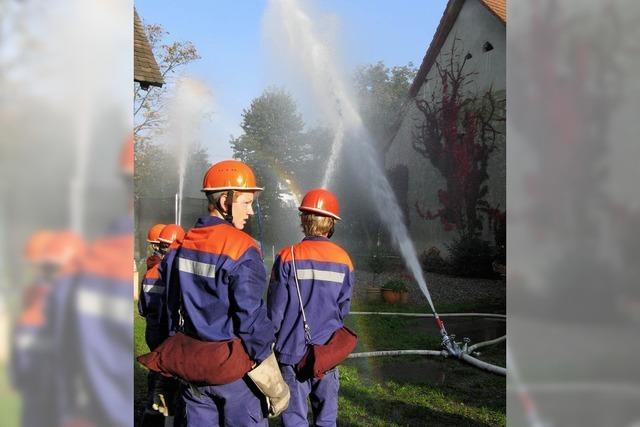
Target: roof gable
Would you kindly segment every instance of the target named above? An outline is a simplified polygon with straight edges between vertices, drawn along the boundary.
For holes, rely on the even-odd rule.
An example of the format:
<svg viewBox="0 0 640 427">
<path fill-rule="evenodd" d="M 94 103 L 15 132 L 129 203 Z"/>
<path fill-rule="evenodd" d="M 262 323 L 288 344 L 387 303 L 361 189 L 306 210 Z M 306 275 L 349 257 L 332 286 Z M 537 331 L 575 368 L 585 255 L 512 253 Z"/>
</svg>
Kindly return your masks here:
<svg viewBox="0 0 640 427">
<path fill-rule="evenodd" d="M 442 17 L 431 42 L 409 91 L 410 98 L 414 98 L 417 94 L 425 79 L 429 71 L 435 62 L 438 55 L 459 15 L 460 11 L 466 0 L 449 0 L 446 6 Z M 477 0 L 483 5 L 503 24 L 506 25 L 506 0 Z"/>
</svg>

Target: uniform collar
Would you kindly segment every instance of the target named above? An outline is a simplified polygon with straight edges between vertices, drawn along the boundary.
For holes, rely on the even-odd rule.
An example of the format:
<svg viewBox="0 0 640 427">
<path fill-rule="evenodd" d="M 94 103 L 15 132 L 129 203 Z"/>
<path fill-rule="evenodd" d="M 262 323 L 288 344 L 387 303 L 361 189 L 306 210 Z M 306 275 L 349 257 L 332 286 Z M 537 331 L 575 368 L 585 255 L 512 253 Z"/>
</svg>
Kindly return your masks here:
<svg viewBox="0 0 640 427">
<path fill-rule="evenodd" d="M 223 219 L 220 218 L 215 216 L 208 215 L 206 216 L 199 217 L 194 227 L 196 228 L 201 227 L 206 227 L 216 225 L 225 224 L 229 224 L 228 222 Z"/>
<path fill-rule="evenodd" d="M 303 237 L 303 241 L 328 241 L 330 240 L 326 237 L 320 236 L 308 236 L 304 238 Z"/>
</svg>

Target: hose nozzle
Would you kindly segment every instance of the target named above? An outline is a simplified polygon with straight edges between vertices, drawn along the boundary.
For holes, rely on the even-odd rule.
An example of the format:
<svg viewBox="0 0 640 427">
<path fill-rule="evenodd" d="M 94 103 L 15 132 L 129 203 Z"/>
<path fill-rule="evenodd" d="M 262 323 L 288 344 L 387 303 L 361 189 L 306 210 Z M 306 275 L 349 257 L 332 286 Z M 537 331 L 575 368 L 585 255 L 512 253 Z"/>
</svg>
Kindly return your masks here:
<svg viewBox="0 0 640 427">
<path fill-rule="evenodd" d="M 451 338 L 448 334 L 441 319 L 436 315 L 435 319 L 439 329 L 442 337 L 442 341 L 441 345 L 448 353 L 454 356 L 459 358 L 463 355 L 461 350 L 455 341 L 455 335 L 451 335 Z"/>
</svg>

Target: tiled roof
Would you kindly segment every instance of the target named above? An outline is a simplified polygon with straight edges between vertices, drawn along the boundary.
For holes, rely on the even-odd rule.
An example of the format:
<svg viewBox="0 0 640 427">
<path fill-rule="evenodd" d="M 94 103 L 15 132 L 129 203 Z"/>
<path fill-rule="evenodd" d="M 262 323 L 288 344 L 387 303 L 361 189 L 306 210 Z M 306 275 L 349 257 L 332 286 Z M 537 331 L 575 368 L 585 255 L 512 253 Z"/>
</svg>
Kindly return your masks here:
<svg viewBox="0 0 640 427">
<path fill-rule="evenodd" d="M 506 4 L 506 0 L 482 0 L 486 7 L 504 23 L 506 24 L 507 17 Z"/>
<path fill-rule="evenodd" d="M 409 91 L 410 98 L 414 98 L 417 94 L 425 79 L 429 71 L 435 62 L 437 56 L 457 18 L 465 0 L 449 0 L 446 6 L 442 17 L 420 67 L 412 84 Z M 506 25 L 506 0 L 478 0 L 482 4 L 499 20 Z"/>
<path fill-rule="evenodd" d="M 159 87 L 163 85 L 164 81 L 162 77 L 157 63 L 153 55 L 152 50 L 145 33 L 140 18 L 134 8 L 134 80 L 140 83 L 143 87 L 151 85 Z"/>
</svg>

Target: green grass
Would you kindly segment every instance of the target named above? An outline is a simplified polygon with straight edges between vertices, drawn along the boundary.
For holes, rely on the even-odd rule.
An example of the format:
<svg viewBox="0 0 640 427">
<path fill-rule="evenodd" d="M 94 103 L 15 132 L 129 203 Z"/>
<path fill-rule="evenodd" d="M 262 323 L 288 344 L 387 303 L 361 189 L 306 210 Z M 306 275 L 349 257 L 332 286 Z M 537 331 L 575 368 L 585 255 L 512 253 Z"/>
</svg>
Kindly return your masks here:
<svg viewBox="0 0 640 427">
<path fill-rule="evenodd" d="M 437 381 L 420 380 L 410 383 L 396 381 L 384 378 L 384 374 L 378 378 L 370 374 L 371 362 L 357 364 L 349 360 L 340 368 L 341 382 L 338 425 L 367 426 L 440 425 L 444 426 L 459 425 L 506 425 L 504 398 L 504 381 L 497 381 L 492 378 L 478 378 L 470 372 L 467 378 L 459 372 L 473 369 L 455 365 L 457 361 L 447 361 L 435 362 L 448 377 L 455 377 L 443 383 Z M 420 369 L 420 359 L 412 358 L 402 362 L 408 371 Z M 375 362 L 383 373 L 385 365 L 398 362 L 386 361 L 382 363 Z M 477 393 L 480 386 L 481 392 Z"/>
<path fill-rule="evenodd" d="M 137 426 L 144 410 L 147 397 L 147 376 L 148 370 L 135 360 L 134 362 L 134 416 Z M 149 349 L 145 341 L 145 320 L 138 314 L 136 306 L 134 309 L 134 357 L 147 353 Z"/>
<path fill-rule="evenodd" d="M 506 422 L 506 378 L 492 375 L 478 370 L 453 359 L 430 358 L 416 356 L 391 357 L 347 360 L 340 368 L 340 389 L 338 426 L 414 426 L 419 425 L 442 426 L 460 425 L 471 426 L 504 426 Z M 377 350 L 404 349 L 438 349 L 440 342 L 435 329 L 431 330 L 417 319 L 381 316 L 350 316 L 346 324 L 358 332 L 360 339 L 355 352 Z M 146 398 L 146 369 L 136 362 L 135 375 L 135 407 L 136 417 L 141 416 Z M 353 311 L 401 311 L 424 312 L 424 307 L 414 306 L 390 306 L 370 304 L 358 304 Z M 479 357 L 483 360 L 505 367 L 505 344 L 490 347 Z M 135 314 L 135 354 L 139 355 L 149 351 L 144 342 L 144 319 Z M 279 426 L 278 420 L 270 420 L 270 425 Z"/>
<path fill-rule="evenodd" d="M 423 319 L 407 317 L 385 316 L 372 316 L 348 316 L 345 322 L 346 326 L 354 330 L 360 337 L 355 352 L 367 351 L 401 349 L 438 349 L 440 345 L 440 340 L 437 336 L 429 335 Z M 432 328 L 431 333 L 437 333 L 436 326 L 429 324 Z M 420 330 L 424 327 L 424 333 Z"/>
<path fill-rule="evenodd" d="M 365 301 L 353 300 L 350 311 L 398 312 L 423 313 L 432 313 L 427 303 L 423 305 L 413 304 L 388 304 L 382 301 Z M 504 301 L 501 302 L 490 299 L 485 299 L 477 302 L 469 303 L 462 303 L 440 304 L 436 306 L 438 313 L 448 313 L 479 312 L 505 314 L 505 310 Z"/>
<path fill-rule="evenodd" d="M 12 388 L 9 382 L 6 366 L 0 364 L 0 414 L 2 414 L 2 420 L 0 421 L 0 425 L 8 427 L 18 427 L 20 423 L 21 400 L 19 396 Z"/>
</svg>

